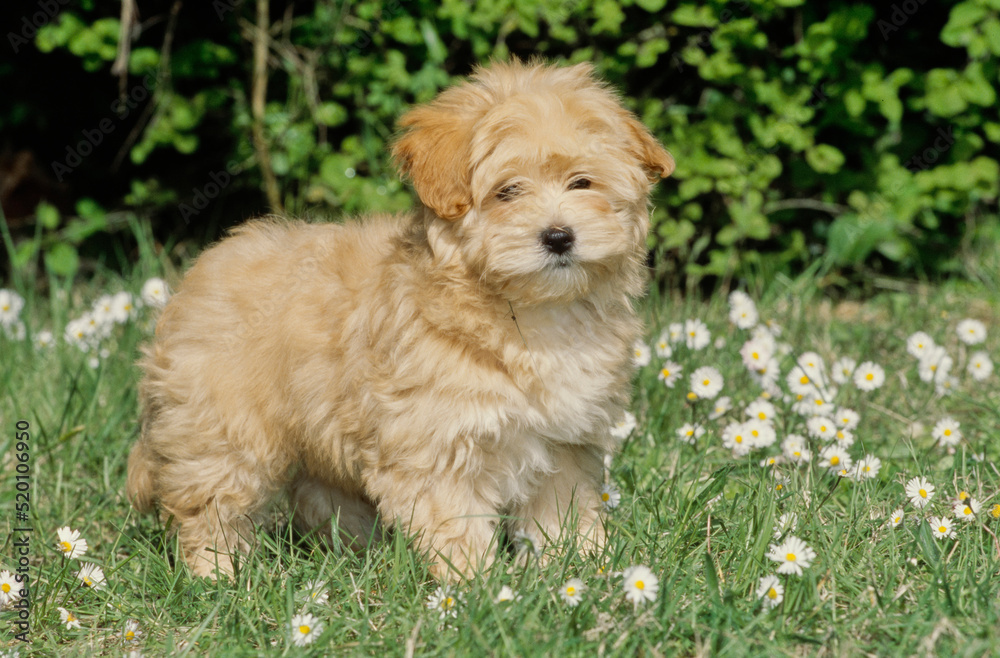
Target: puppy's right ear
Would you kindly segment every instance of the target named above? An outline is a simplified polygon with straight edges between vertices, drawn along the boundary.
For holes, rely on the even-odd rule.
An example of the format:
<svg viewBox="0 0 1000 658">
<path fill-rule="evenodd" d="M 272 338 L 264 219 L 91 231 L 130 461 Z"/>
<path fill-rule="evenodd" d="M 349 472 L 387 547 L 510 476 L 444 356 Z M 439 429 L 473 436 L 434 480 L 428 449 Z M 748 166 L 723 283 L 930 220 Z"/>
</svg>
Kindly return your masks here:
<svg viewBox="0 0 1000 658">
<path fill-rule="evenodd" d="M 481 112 L 477 111 L 481 106 L 475 93 L 468 84 L 445 91 L 430 104 L 412 109 L 400 119 L 399 124 L 405 131 L 392 147 L 393 159 L 403 175 L 410 177 L 421 201 L 442 218 L 452 221 L 461 217 L 473 206 L 470 183 L 470 143 L 474 124 Z"/>
</svg>

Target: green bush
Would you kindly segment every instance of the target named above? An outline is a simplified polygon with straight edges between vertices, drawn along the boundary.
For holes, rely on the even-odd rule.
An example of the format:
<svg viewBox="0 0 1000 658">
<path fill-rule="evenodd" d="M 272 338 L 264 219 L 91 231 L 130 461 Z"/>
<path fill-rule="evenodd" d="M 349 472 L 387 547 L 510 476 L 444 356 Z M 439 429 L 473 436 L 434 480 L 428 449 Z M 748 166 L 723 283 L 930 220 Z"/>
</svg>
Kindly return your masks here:
<svg viewBox="0 0 1000 658">
<path fill-rule="evenodd" d="M 845 274 L 872 267 L 899 274 L 941 274 L 961 269 L 957 248 L 974 232 L 982 214 L 996 212 L 1000 170 L 1000 121 L 996 102 L 1000 48 L 1000 0 L 944 1 L 902 0 L 886 7 L 857 2 L 807 3 L 803 0 L 676 1 L 656 0 L 479 0 L 330 2 L 271 7 L 268 93 L 262 128 L 276 188 L 266 199 L 291 213 L 317 215 L 404 209 L 411 204 L 410 193 L 389 165 L 385 149 L 397 118 L 411 104 L 426 101 L 480 61 L 536 54 L 563 62 L 593 61 L 601 73 L 630 96 L 629 104 L 672 151 L 678 164 L 675 176 L 657 189 L 651 247 L 657 249 L 659 274 L 727 275 L 818 266 L 836 283 Z M 132 192 L 116 201 L 157 217 L 198 214 L 194 201 L 207 195 L 210 175 L 226 170 L 234 180 L 219 195 L 269 189 L 253 142 L 252 77 L 256 3 L 215 0 L 200 9 L 182 7 L 172 48 L 160 48 L 168 20 L 138 37 L 129 57 L 130 83 L 152 75 L 149 116 L 130 151 Z M 34 42 L 41 52 L 69 51 L 87 71 L 105 72 L 116 55 L 117 4 L 73 3 L 37 34 Z M 194 164 L 195 178 L 160 180 L 152 160 L 164 152 Z M 0 128 L 13 121 L 0 110 Z"/>
</svg>

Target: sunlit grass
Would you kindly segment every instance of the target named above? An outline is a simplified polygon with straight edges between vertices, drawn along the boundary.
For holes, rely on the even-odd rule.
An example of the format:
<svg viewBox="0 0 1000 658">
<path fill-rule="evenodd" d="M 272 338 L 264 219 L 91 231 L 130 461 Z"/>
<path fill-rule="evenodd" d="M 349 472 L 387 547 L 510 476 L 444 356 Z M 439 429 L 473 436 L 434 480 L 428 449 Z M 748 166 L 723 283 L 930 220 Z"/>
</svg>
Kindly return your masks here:
<svg viewBox="0 0 1000 658">
<path fill-rule="evenodd" d="M 544 565 L 505 554 L 497 568 L 457 590 L 456 615 L 444 619 L 426 604 L 437 588 L 422 560 L 399 534 L 361 555 L 294 534 L 283 521 L 257 535 L 258 545 L 230 582 L 196 580 L 177 563 L 173 541 L 157 519 L 133 515 L 123 494 L 127 452 L 137 435 L 137 348 L 150 334 L 156 313 L 148 308 L 114 330 L 97 359 L 62 340 L 65 324 L 86 312 L 101 294 L 125 290 L 137 295 L 146 277 L 163 273 L 151 260 L 126 281 L 100 270 L 84 285 L 50 280 L 45 294 L 17 287 L 25 299 L 23 341 L 0 336 L 0 406 L 3 470 L 0 493 L 8 525 L 15 528 L 15 423 L 25 419 L 31 426 L 31 655 L 73 656 L 118 655 L 134 647 L 147 654 L 242 655 L 637 655 L 798 655 L 823 650 L 840 655 L 864 653 L 986 655 L 997 648 L 1000 599 L 998 520 L 991 512 L 999 501 L 1000 395 L 996 373 L 979 383 L 964 371 L 973 350 L 997 354 L 1000 300 L 987 290 L 954 284 L 879 295 L 863 303 L 827 301 L 811 280 L 770 282 L 762 294 L 752 291 L 762 319 L 781 325 L 779 394 L 770 397 L 776 409 L 774 446 L 738 458 L 722 446 L 722 432 L 763 391 L 738 354 L 751 333 L 731 324 L 724 295 L 707 301 L 654 294 L 644 306 L 651 348 L 668 324 L 698 317 L 712 334 L 708 347 L 695 351 L 675 342 L 672 357 L 684 370 L 673 389 L 658 380 L 658 356 L 637 373 L 633 411 L 638 421 L 606 478 L 623 496 L 608 516 L 609 544 L 603 556 L 579 558 L 571 546 L 557 545 Z M 785 377 L 800 353 L 814 351 L 830 366 L 839 356 L 878 363 L 887 373 L 883 386 L 868 393 L 846 383 L 830 402 L 856 410 L 861 418 L 848 452 L 855 462 L 869 453 L 882 461 L 877 478 L 860 481 L 837 477 L 818 465 L 824 442 L 808 439 L 813 456 L 806 465 L 761 466 L 790 432 L 807 436 L 806 417 L 789 409 Z M 767 558 L 770 546 L 794 534 L 817 553 L 801 576 L 779 575 L 784 600 L 771 610 L 754 594 L 762 577 L 777 573 L 778 563 Z M 919 377 L 916 360 L 906 352 L 906 338 L 917 330 L 925 331 L 951 355 L 958 380 L 946 397 Z M 709 419 L 715 400 L 689 400 L 689 374 L 701 365 L 717 367 L 734 408 L 719 419 Z M 956 539 L 934 539 L 927 517 L 954 516 L 950 504 L 964 490 L 984 505 L 975 522 L 955 521 Z M 638 564 L 649 566 L 660 582 L 655 602 L 636 607 L 626 599 L 621 571 Z M 316 616 L 324 630 L 310 646 L 293 647 L 290 620 L 303 610 Z M 67 560 L 56 549 L 56 529 L 65 525 L 80 530 L 90 547 L 81 559 Z M 935 497 L 923 511 L 908 503 L 903 484 L 918 474 L 935 484 Z M 989 332 L 984 344 L 973 347 L 959 342 L 955 329 L 960 319 L 982 319 Z M 959 421 L 964 439 L 951 450 L 930 435 L 945 415 Z M 107 587 L 90 591 L 76 578 L 82 561 L 103 567 Z M 558 590 L 573 577 L 586 585 L 579 606 L 567 606 Z M 679 440 L 675 431 L 687 422 L 706 430 L 691 446 Z M 303 589 L 317 579 L 330 596 L 325 603 L 308 602 Z M 16 532 L 5 543 L 0 568 L 13 569 Z M 36 348 L 32 340 L 45 329 L 57 336 L 53 347 Z M 79 617 L 80 629 L 60 624 L 59 606 Z M 124 638 L 127 620 L 139 622 L 134 644 Z M 889 514 L 902 507 L 904 524 L 892 528 Z M 505 584 L 518 599 L 494 601 Z M 779 527 L 781 514 L 796 516 L 793 527 Z M 5 629 L 17 614 L 9 610 L 0 614 Z M 2 644 L 21 646 L 7 633 Z"/>
</svg>

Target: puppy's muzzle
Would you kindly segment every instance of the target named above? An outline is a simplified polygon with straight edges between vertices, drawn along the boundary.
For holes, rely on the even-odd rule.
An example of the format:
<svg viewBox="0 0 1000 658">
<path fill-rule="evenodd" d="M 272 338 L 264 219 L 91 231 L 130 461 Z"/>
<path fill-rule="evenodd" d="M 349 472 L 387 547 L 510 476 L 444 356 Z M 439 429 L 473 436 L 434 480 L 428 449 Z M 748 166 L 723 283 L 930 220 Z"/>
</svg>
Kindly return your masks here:
<svg viewBox="0 0 1000 658">
<path fill-rule="evenodd" d="M 543 245 L 548 251 L 556 255 L 563 255 L 572 248 L 575 238 L 571 229 L 558 227 L 553 227 L 543 231 L 540 238 Z"/>
</svg>

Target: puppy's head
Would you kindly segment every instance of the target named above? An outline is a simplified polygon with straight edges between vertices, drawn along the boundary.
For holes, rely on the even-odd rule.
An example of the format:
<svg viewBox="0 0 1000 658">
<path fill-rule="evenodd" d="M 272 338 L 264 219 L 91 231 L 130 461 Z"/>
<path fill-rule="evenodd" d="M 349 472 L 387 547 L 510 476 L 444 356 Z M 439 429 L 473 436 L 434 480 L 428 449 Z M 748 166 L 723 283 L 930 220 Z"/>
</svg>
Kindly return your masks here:
<svg viewBox="0 0 1000 658">
<path fill-rule="evenodd" d="M 400 120 L 405 131 L 392 150 L 402 172 L 410 177 L 422 202 L 435 214 L 427 230 L 436 253 L 461 258 L 477 279 L 513 302 L 533 304 L 575 300 L 608 286 L 635 294 L 638 290 L 648 224 L 648 196 L 652 183 L 674 171 L 673 159 L 634 116 L 624 109 L 612 92 L 593 78 L 589 64 L 559 67 L 513 62 L 478 70 L 467 83 L 445 91 L 430 104 L 412 110 Z"/>
</svg>

